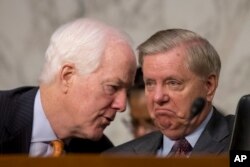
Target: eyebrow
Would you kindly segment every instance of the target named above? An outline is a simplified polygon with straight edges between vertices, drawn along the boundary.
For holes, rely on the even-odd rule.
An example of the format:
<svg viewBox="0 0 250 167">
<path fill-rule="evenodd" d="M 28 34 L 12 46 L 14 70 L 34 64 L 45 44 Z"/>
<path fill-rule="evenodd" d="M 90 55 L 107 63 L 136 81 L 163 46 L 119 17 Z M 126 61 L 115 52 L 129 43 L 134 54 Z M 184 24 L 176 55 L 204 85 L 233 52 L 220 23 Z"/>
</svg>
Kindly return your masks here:
<svg viewBox="0 0 250 167">
<path fill-rule="evenodd" d="M 103 83 L 110 82 L 117 82 L 118 84 L 127 88 L 131 87 L 133 84 L 134 83 L 125 83 L 122 79 L 118 78 L 111 78 L 113 79 L 110 78 L 104 81 L 103 82 Z"/>
<path fill-rule="evenodd" d="M 166 80 L 184 80 L 180 78 L 181 77 L 170 75 L 172 76 L 169 76 L 165 78 L 163 78 L 164 82 Z M 149 77 L 147 77 L 149 78 L 145 77 L 143 78 L 144 82 L 150 80 L 154 81 L 157 80 Z"/>
</svg>

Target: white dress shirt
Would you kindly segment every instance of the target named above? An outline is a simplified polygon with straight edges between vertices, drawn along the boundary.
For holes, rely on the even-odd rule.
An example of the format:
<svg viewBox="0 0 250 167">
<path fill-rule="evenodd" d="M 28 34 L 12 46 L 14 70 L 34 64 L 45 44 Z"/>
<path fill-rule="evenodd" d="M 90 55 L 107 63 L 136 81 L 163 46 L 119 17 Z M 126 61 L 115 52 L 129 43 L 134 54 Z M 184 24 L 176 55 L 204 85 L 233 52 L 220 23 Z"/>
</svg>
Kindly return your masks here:
<svg viewBox="0 0 250 167">
<path fill-rule="evenodd" d="M 29 155 L 33 157 L 36 156 L 49 156 L 52 152 L 52 148 L 49 143 L 51 141 L 57 139 L 57 137 L 54 132 L 45 114 L 41 103 L 40 90 L 38 90 L 38 91 L 35 98 L 34 107 L 34 113 L 33 120 L 32 133 L 31 144 L 30 148 Z"/>
</svg>

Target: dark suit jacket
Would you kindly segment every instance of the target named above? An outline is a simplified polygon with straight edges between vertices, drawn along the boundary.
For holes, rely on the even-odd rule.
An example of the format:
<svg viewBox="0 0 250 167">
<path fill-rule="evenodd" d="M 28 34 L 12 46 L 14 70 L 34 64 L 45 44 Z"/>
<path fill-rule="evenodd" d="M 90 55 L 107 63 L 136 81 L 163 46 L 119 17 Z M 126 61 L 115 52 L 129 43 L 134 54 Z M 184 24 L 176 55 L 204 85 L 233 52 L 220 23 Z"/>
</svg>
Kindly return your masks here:
<svg viewBox="0 0 250 167">
<path fill-rule="evenodd" d="M 193 149 L 192 154 L 202 153 L 207 154 L 219 154 L 227 152 L 229 149 L 230 142 L 233 125 L 234 117 L 232 115 L 225 117 L 221 114 L 215 109 L 213 114 L 211 118 L 198 140 Z M 137 139 L 131 141 L 116 147 L 109 149 L 104 153 L 110 153 L 133 154 L 147 154 L 152 155 L 156 154 L 158 149 L 162 147 L 163 140 L 163 136 L 161 132 L 156 131 Z"/>
<path fill-rule="evenodd" d="M 23 87 L 18 89 L 4 91 L 0 91 L 0 154 L 15 153 L 29 153 L 30 144 L 32 132 L 33 116 L 34 102 L 35 96 L 38 90 L 38 87 Z M 72 138 L 70 142 L 66 147 L 66 152 L 79 153 L 98 153 L 103 151 L 109 148 L 113 147 L 113 145 L 107 137 L 103 136 L 99 141 L 91 141 L 86 139 Z"/>
</svg>

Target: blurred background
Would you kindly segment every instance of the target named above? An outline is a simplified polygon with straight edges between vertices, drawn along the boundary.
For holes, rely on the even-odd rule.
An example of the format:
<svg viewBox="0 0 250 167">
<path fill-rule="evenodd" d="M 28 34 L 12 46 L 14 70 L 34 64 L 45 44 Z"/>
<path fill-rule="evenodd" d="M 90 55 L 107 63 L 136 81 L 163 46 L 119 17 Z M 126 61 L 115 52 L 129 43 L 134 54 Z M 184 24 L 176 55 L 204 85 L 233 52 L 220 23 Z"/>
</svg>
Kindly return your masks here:
<svg viewBox="0 0 250 167">
<path fill-rule="evenodd" d="M 41 70 L 44 60 L 44 54 L 48 45 L 50 36 L 55 30 L 59 26 L 78 17 L 88 17 L 95 18 L 108 23 L 122 29 L 132 36 L 135 48 L 142 42 L 154 33 L 159 30 L 171 28 L 185 28 L 196 32 L 208 39 L 216 49 L 221 57 L 222 64 L 222 68 L 219 85 L 214 101 L 215 106 L 227 114 L 234 114 L 239 98 L 243 95 L 250 93 L 250 0 L 211 0 L 207 1 L 195 0 L 190 0 L 186 1 L 180 0 L 0 0 L 0 89 L 9 89 L 26 85 L 38 85 L 37 80 Z M 117 119 L 105 132 L 116 146 L 117 145 L 133 138 L 130 130 L 125 122 L 130 119 L 128 112 L 117 115 Z"/>
</svg>

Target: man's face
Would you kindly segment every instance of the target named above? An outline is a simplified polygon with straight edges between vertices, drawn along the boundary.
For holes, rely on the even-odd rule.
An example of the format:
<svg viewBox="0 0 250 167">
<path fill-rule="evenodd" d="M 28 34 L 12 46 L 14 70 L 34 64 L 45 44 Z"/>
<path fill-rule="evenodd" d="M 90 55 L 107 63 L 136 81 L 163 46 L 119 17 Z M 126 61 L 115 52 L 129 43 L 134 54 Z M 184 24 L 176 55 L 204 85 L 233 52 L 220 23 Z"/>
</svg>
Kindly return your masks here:
<svg viewBox="0 0 250 167">
<path fill-rule="evenodd" d="M 136 68 L 136 61 L 132 51 L 127 45 L 120 43 L 109 42 L 107 49 L 105 51 L 104 56 L 98 68 L 93 73 L 83 76 L 78 75 L 78 74 L 73 77 L 72 85 L 69 89 L 68 97 L 65 101 L 67 109 L 69 112 L 69 118 L 73 124 L 72 129 L 73 135 L 76 136 L 95 140 L 101 138 L 103 131 L 114 119 L 117 111 L 123 112 L 126 108 L 126 100 L 127 89 L 133 84 Z"/>
<path fill-rule="evenodd" d="M 150 115 L 154 120 L 156 125 L 159 127 L 163 134 L 167 136 L 171 139 L 175 140 L 183 137 L 185 131 L 190 133 L 203 121 L 207 114 L 207 111 L 205 114 L 201 114 L 197 117 L 191 121 L 188 129 L 184 128 L 187 126 L 188 122 L 187 118 L 189 117 L 190 111 L 191 106 L 194 100 L 198 97 L 203 97 L 207 99 L 207 96 L 209 84 L 196 75 L 187 68 L 185 55 L 181 48 L 176 48 L 166 52 L 153 55 L 149 55 L 144 57 L 143 66 L 143 70 L 146 89 L 145 88 L 146 93 L 147 103 Z"/>
<path fill-rule="evenodd" d="M 147 108 L 146 103 L 145 93 L 144 90 L 133 90 L 135 91 L 131 91 L 129 99 L 130 109 L 131 118 L 132 124 L 132 129 L 134 137 L 137 137 L 135 138 L 142 136 L 155 130 L 156 130 L 156 128 L 150 116 L 149 115 Z"/>
</svg>

